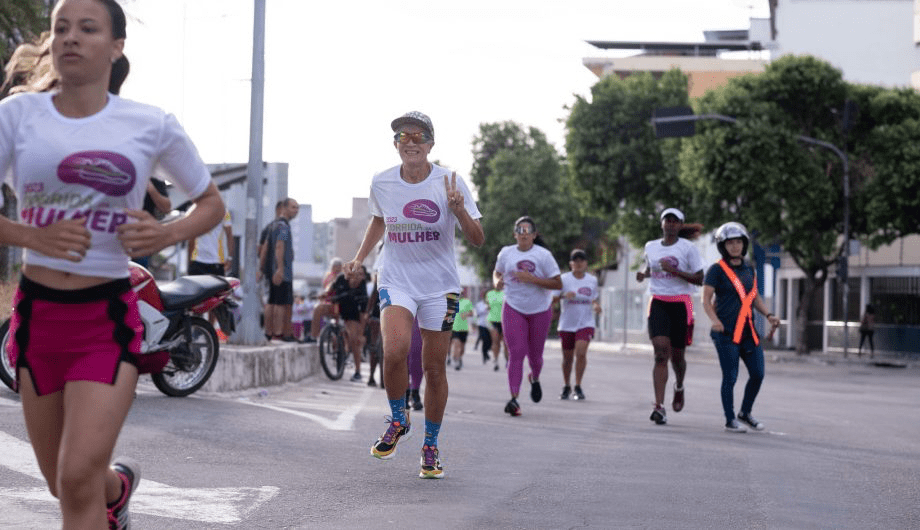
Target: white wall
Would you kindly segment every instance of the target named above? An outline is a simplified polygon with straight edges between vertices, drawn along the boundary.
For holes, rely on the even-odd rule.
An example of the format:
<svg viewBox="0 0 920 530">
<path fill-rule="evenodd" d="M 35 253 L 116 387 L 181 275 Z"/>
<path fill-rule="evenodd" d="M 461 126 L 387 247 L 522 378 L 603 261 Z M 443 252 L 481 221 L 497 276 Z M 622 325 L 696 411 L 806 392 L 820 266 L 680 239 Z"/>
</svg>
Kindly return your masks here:
<svg viewBox="0 0 920 530">
<path fill-rule="evenodd" d="M 816 56 L 841 69 L 846 81 L 892 87 L 911 87 L 912 74 L 920 68 L 920 48 L 916 47 L 914 32 L 915 0 L 780 0 L 776 11 L 777 47 L 772 54 L 773 59 L 788 54 Z"/>
</svg>

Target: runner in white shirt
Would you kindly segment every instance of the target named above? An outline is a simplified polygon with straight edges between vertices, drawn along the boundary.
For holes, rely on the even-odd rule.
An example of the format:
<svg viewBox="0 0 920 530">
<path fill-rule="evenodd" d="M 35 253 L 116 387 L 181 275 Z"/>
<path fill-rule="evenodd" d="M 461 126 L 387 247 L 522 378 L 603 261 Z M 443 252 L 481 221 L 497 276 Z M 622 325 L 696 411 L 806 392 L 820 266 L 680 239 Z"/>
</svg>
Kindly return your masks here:
<svg viewBox="0 0 920 530">
<path fill-rule="evenodd" d="M 517 400 L 523 376 L 523 360 L 527 357 L 531 371 L 528 377 L 531 384 L 531 399 L 537 403 L 543 398 L 539 378 L 542 368 L 545 342 L 552 318 L 552 290 L 562 288 L 559 268 L 551 252 L 547 250 L 536 230 L 535 222 L 529 217 L 525 216 L 515 221 L 514 234 L 517 244 L 503 247 L 498 255 L 492 277 L 497 289 L 504 289 L 505 302 L 502 314 L 502 326 L 509 353 L 508 379 L 511 396 L 504 410 L 512 416 L 521 416 L 521 407 Z"/>
<path fill-rule="evenodd" d="M 704 275 L 702 259 L 698 250 L 686 237 L 697 237 L 702 227 L 695 224 L 684 224 L 684 214 L 676 208 L 667 208 L 660 215 L 664 237 L 660 240 L 649 241 L 645 246 L 646 270 L 637 272 L 636 280 L 640 282 L 650 277 L 650 291 L 653 295 L 649 305 L 648 325 L 649 335 L 654 349 L 655 361 L 653 376 L 655 403 L 650 419 L 660 425 L 668 422 L 664 406 L 665 392 L 668 376 L 668 360 L 676 373 L 672 407 L 675 412 L 681 411 L 684 405 L 685 347 L 691 343 L 693 331 L 693 314 L 691 296 L 702 283 Z"/>
<path fill-rule="evenodd" d="M 581 385 L 587 362 L 587 350 L 595 329 L 595 315 L 601 312 L 597 277 L 587 272 L 587 257 L 583 249 L 574 249 L 570 254 L 570 271 L 561 275 L 562 287 L 558 295 L 561 305 L 561 310 L 557 328 L 561 340 L 563 353 L 562 368 L 564 384 L 560 399 L 567 400 L 571 394 L 576 401 L 585 399 Z M 575 385 L 573 394 L 570 382 L 573 360 L 575 367 Z"/>
<path fill-rule="evenodd" d="M 64 528 L 126 528 L 129 524 L 128 502 L 141 477 L 136 462 L 122 457 L 108 464 L 132 403 L 140 366 L 139 348 L 143 332 L 135 294 L 129 283 L 129 257 L 146 256 L 207 231 L 219 222 L 225 207 L 205 165 L 176 119 L 157 108 L 116 97 L 129 69 L 123 51 L 126 35 L 126 16 L 116 0 L 65 0 L 57 2 L 51 14 L 50 53 L 28 58 L 28 45 L 19 48 L 9 68 L 27 73 L 13 79 L 22 93 L 0 101 L 0 176 L 9 179 L 17 195 L 21 223 L 0 216 L 0 244 L 24 248 L 24 267 L 13 307 L 7 352 L 16 372 L 27 432 L 50 492 L 59 499 Z M 159 169 L 197 204 L 196 212 L 164 226 L 142 208 L 149 177 Z"/>
<path fill-rule="evenodd" d="M 439 458 L 437 439 L 446 404 L 448 392 L 445 364 L 460 291 L 460 284 L 454 249 L 454 234 L 458 226 L 469 243 L 479 247 L 485 239 L 479 220 L 481 216 L 463 178 L 448 170 L 429 162 L 428 155 L 434 144 L 434 133 L 430 117 L 414 110 L 392 121 L 394 143 L 403 163 L 373 177 L 369 201 L 372 218 L 354 260 L 345 265 L 345 271 L 357 269 L 382 236 L 387 238 L 384 246 L 385 264 L 378 278 L 384 353 L 384 378 L 392 415 L 388 429 L 371 448 L 371 455 L 383 459 L 390 458 L 399 439 L 409 432 L 410 424 L 404 407 L 408 376 L 407 361 L 414 317 L 418 319 L 422 337 L 422 353 L 426 384 L 424 407 L 426 419 L 420 478 L 443 478 L 443 470 Z"/>
<path fill-rule="evenodd" d="M 476 313 L 479 336 L 475 344 L 474 348 L 481 345 L 481 349 L 483 358 L 483 364 L 485 364 L 490 360 L 489 351 L 491 350 L 492 342 L 491 332 L 488 319 L 490 306 L 486 300 L 487 290 L 483 288 L 482 293 L 482 299 L 476 303 L 474 308 Z"/>
</svg>

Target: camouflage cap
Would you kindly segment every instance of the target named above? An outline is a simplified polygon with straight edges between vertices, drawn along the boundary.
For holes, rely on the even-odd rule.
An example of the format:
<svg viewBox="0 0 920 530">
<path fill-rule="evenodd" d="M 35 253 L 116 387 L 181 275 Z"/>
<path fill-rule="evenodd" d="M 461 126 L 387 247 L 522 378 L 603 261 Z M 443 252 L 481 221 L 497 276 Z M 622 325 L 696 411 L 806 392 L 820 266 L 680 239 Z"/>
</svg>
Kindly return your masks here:
<svg viewBox="0 0 920 530">
<path fill-rule="evenodd" d="M 402 126 L 408 124 L 416 125 L 420 127 L 434 140 L 434 132 L 432 123 L 430 118 L 423 113 L 416 111 L 410 111 L 398 118 L 394 119 L 391 123 L 391 128 L 395 133 Z"/>
</svg>

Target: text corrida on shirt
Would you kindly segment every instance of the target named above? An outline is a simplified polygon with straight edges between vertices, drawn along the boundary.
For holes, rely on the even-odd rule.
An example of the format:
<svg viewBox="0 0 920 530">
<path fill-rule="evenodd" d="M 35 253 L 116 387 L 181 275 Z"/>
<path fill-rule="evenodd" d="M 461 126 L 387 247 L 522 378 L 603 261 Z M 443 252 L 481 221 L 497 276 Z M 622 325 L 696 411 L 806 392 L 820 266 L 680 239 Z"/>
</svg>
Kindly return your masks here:
<svg viewBox="0 0 920 530">
<path fill-rule="evenodd" d="M 392 242 L 401 243 L 413 243 L 431 241 L 438 241 L 440 238 L 440 232 L 424 225 L 413 223 L 404 223 L 400 224 L 387 224 L 388 241 Z"/>
</svg>

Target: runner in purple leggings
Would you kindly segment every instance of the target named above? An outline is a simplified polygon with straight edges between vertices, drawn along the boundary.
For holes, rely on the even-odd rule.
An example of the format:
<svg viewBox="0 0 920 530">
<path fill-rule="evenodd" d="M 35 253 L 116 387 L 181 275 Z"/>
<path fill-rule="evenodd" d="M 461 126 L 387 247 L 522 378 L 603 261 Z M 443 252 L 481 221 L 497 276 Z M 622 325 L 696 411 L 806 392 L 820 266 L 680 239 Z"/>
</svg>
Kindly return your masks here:
<svg viewBox="0 0 920 530">
<path fill-rule="evenodd" d="M 543 396 L 539 380 L 543 362 L 543 351 L 552 316 L 552 290 L 561 289 L 560 269 L 554 258 L 537 233 L 535 223 L 530 217 L 524 216 L 515 221 L 514 236 L 518 244 L 506 246 L 499 252 L 493 276 L 496 288 L 505 290 L 505 303 L 502 313 L 502 326 L 509 353 L 508 379 L 511 398 L 504 410 L 512 416 L 521 416 L 521 409 L 517 400 L 523 376 L 523 360 L 527 357 L 531 371 L 528 377 L 531 384 L 531 397 L 534 402 L 539 402 Z"/>
<path fill-rule="evenodd" d="M 420 387 L 423 377 L 422 354 L 422 338 L 417 318 L 413 326 L 412 340 L 408 356 L 408 365 L 410 380 L 409 387 L 406 392 L 406 399 L 405 401 L 407 410 L 411 406 L 413 410 L 423 410 L 423 404 L 420 395 Z"/>
</svg>

